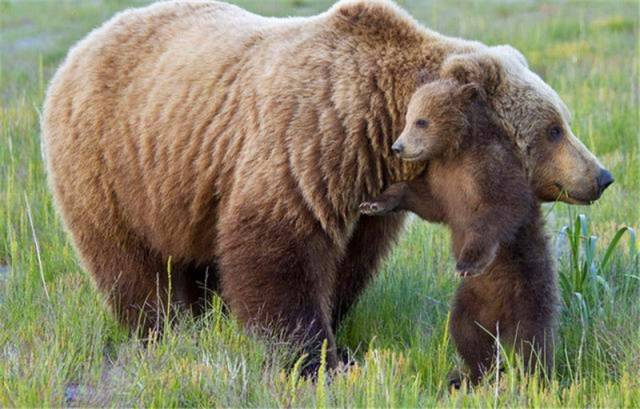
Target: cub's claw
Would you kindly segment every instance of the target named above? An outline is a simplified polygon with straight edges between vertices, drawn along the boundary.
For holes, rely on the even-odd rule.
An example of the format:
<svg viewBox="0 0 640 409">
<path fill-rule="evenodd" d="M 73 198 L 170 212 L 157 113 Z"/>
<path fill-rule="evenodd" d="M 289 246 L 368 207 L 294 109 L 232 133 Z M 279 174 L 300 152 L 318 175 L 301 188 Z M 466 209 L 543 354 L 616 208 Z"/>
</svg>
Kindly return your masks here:
<svg viewBox="0 0 640 409">
<path fill-rule="evenodd" d="M 487 267 L 487 263 L 479 262 L 461 261 L 456 262 L 456 270 L 458 274 L 462 277 L 470 277 L 479 275 L 484 272 L 485 268 Z"/>
<path fill-rule="evenodd" d="M 369 215 L 376 215 L 383 214 L 385 210 L 383 210 L 378 202 L 364 202 L 360 204 L 359 209 L 362 214 Z"/>
<path fill-rule="evenodd" d="M 481 274 L 486 271 L 487 267 L 494 261 L 497 251 L 497 245 L 489 247 L 482 245 L 472 245 L 474 244 L 465 246 L 456 264 L 456 270 L 461 277 L 471 277 Z"/>
<path fill-rule="evenodd" d="M 458 263 L 456 265 L 456 271 L 459 276 L 463 278 L 472 277 L 481 274 L 482 270 L 483 269 L 476 267 L 478 266 L 460 265 L 462 264 Z"/>
</svg>

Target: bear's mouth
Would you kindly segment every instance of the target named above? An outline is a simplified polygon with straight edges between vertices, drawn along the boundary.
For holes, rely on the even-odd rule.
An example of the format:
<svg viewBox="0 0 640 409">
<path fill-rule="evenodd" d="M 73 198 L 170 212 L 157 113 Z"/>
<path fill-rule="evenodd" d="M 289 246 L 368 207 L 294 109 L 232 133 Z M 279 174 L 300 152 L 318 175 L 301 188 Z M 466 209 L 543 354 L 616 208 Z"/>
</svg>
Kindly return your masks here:
<svg viewBox="0 0 640 409">
<path fill-rule="evenodd" d="M 573 194 L 563 187 L 560 183 L 554 182 L 555 187 L 559 190 L 558 199 L 563 196 L 570 200 L 571 204 L 582 205 L 591 205 L 594 200 L 581 197 L 580 195 Z"/>
</svg>

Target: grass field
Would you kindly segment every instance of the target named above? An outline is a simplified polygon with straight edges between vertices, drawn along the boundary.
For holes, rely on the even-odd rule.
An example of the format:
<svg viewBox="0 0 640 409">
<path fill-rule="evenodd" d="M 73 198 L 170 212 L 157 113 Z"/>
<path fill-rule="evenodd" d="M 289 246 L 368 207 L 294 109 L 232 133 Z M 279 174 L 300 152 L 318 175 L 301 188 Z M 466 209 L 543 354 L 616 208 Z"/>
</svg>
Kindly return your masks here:
<svg viewBox="0 0 640 409">
<path fill-rule="evenodd" d="M 315 384 L 281 370 L 283 352 L 247 335 L 234 321 L 221 315 L 219 299 L 206 317 L 196 322 L 188 318 L 147 349 L 126 334 L 108 313 L 88 274 L 82 271 L 52 206 L 40 153 L 38 120 L 46 84 L 71 45 L 115 12 L 132 4 L 129 0 L 0 1 L 0 407 L 67 406 L 349 406 L 504 406 L 640 407 L 640 287 L 639 246 L 632 229 L 640 228 L 639 86 L 639 6 L 637 2 L 572 2 L 400 1 L 424 24 L 444 33 L 494 44 L 508 43 L 520 49 L 537 72 L 558 91 L 574 114 L 573 130 L 613 173 L 617 182 L 592 207 L 572 207 L 562 204 L 546 205 L 545 212 L 559 271 L 563 300 L 554 374 L 544 389 L 536 381 L 523 382 L 516 360 L 506 353 L 507 372 L 489 378 L 474 391 L 447 392 L 446 374 L 460 364 L 447 334 L 448 304 L 456 286 L 446 231 L 437 226 L 413 221 L 381 272 L 338 333 L 339 343 L 352 349 L 358 362 L 349 372 Z M 307 15 L 326 9 L 328 1 L 292 0 L 240 1 L 249 10 L 271 15 Z"/>
</svg>

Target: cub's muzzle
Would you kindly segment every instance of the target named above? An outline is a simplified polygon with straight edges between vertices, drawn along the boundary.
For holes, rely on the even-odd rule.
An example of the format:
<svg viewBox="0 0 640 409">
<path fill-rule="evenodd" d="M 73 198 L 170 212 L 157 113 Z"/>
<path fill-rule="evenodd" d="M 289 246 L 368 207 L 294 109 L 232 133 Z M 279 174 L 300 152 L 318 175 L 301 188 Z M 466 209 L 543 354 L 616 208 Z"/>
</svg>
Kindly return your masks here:
<svg viewBox="0 0 640 409">
<path fill-rule="evenodd" d="M 404 147 L 402 143 L 397 142 L 392 145 L 391 149 L 394 154 L 398 155 L 402 153 L 404 149 Z"/>
</svg>

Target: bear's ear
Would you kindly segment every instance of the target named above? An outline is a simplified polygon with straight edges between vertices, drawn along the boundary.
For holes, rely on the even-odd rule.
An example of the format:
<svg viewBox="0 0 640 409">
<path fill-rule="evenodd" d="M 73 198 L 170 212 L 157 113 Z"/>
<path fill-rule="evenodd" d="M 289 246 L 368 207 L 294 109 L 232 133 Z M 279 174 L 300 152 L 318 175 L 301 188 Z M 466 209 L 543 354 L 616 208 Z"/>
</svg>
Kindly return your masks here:
<svg viewBox="0 0 640 409">
<path fill-rule="evenodd" d="M 494 56 L 484 53 L 471 53 L 469 54 L 461 54 L 452 56 L 446 59 L 441 68 L 441 77 L 453 79 L 462 85 L 466 84 L 475 83 L 485 90 L 486 93 L 490 94 L 500 85 L 502 78 L 502 69 L 499 62 Z"/>
<path fill-rule="evenodd" d="M 496 46 L 490 47 L 493 51 L 508 55 L 514 58 L 515 60 L 526 68 L 529 68 L 528 62 L 522 53 L 513 47 L 508 45 L 499 45 L 501 46 Z"/>
</svg>

